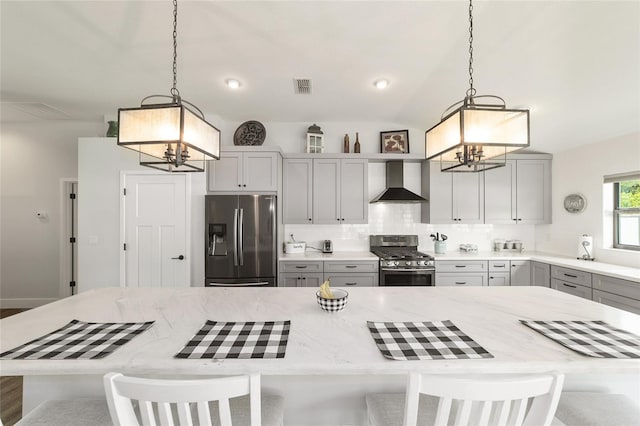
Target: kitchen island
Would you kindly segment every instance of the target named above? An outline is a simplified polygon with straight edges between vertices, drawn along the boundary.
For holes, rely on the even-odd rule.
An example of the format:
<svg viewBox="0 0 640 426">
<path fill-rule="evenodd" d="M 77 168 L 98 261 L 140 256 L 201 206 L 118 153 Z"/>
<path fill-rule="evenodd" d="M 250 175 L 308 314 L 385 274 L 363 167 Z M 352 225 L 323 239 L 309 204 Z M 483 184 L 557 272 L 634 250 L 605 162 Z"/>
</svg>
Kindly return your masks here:
<svg viewBox="0 0 640 426">
<path fill-rule="evenodd" d="M 43 399 L 102 394 L 102 375 L 110 371 L 133 375 L 184 377 L 261 373 L 264 391 L 282 394 L 285 398 L 285 422 L 290 425 L 365 424 L 364 393 L 386 390 L 403 391 L 406 372 L 413 371 L 447 374 L 516 373 L 559 371 L 568 375 L 566 388 L 616 390 L 640 400 L 640 359 L 597 359 L 584 356 L 563 347 L 521 324 L 518 320 L 602 320 L 613 326 L 640 335 L 640 316 L 546 288 L 537 287 L 441 288 L 372 287 L 351 289 L 348 304 L 343 312 L 330 314 L 321 310 L 315 301 L 315 288 L 183 288 L 179 289 L 111 288 L 90 291 L 1 320 L 0 351 L 6 351 L 61 327 L 73 319 L 91 322 L 132 322 L 155 321 L 154 326 L 102 360 L 0 360 L 0 375 L 24 375 L 24 410 L 28 411 Z M 367 328 L 367 321 L 432 321 L 450 320 L 494 356 L 488 359 L 396 361 L 383 358 Z M 173 358 L 206 321 L 267 321 L 292 320 L 285 358 L 280 359 L 179 359 Z"/>
</svg>

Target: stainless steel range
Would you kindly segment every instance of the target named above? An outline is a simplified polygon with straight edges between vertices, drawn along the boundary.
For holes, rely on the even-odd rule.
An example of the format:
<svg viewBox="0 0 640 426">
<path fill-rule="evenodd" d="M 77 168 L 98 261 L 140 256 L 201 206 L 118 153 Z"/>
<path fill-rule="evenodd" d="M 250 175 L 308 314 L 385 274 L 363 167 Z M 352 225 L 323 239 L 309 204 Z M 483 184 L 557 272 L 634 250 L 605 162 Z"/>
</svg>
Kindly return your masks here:
<svg viewBox="0 0 640 426">
<path fill-rule="evenodd" d="M 380 258 L 379 286 L 435 286 L 435 263 L 433 257 L 417 250 L 418 240 L 418 235 L 370 235 L 370 251 Z"/>
</svg>

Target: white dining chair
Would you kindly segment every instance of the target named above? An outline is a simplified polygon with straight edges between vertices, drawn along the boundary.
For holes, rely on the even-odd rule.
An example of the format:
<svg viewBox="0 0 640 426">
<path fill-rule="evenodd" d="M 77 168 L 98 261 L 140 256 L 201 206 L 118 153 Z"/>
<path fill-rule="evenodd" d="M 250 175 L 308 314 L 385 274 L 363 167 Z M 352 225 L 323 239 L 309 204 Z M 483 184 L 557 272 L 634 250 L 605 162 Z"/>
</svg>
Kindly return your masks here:
<svg viewBox="0 0 640 426">
<path fill-rule="evenodd" d="M 556 409 L 564 380 L 563 374 L 526 375 L 492 375 L 470 376 L 430 375 L 410 373 L 405 394 L 400 393 L 384 394 L 371 394 L 366 396 L 367 413 L 370 425 L 374 426 L 459 425 L 526 425 L 537 426 L 550 425 Z"/>
<path fill-rule="evenodd" d="M 107 402 L 104 398 L 97 399 L 93 399 L 77 398 L 79 399 L 57 400 L 48 400 L 41 403 L 35 408 L 27 413 L 16 424 L 16 426 L 85 426 L 89 425 L 96 426 L 111 426 L 112 422 L 108 407 Z"/>
<path fill-rule="evenodd" d="M 194 380 L 154 379 L 128 377 L 118 373 L 109 373 L 104 376 L 105 390 L 113 424 L 130 426 L 142 424 L 154 426 L 158 424 L 171 426 L 177 424 L 184 426 L 198 425 L 245 426 L 283 426 L 283 399 L 278 396 L 269 396 L 261 395 L 260 375 L 253 375 Z"/>
<path fill-rule="evenodd" d="M 598 392 L 576 391 L 562 392 L 555 417 L 564 424 L 570 426 L 608 426 L 612 425 L 621 426 L 636 426 L 640 424 L 640 409 L 632 400 L 624 395 Z"/>
</svg>

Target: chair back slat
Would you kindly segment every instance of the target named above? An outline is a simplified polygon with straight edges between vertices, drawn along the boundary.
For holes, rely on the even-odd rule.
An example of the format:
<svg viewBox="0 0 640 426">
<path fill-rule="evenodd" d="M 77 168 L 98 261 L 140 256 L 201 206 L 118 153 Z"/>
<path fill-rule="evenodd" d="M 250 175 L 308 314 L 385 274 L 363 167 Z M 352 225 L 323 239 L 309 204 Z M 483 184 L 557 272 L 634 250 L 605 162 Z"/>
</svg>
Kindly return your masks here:
<svg viewBox="0 0 640 426">
<path fill-rule="evenodd" d="M 260 375 L 230 377 L 215 379 L 187 380 L 170 380 L 127 377 L 117 373 L 108 373 L 104 378 L 105 388 L 110 412 L 115 425 L 139 425 L 133 406 L 134 401 L 138 401 L 139 413 L 144 426 L 156 426 L 159 420 L 160 426 L 173 426 L 176 421 L 182 426 L 190 426 L 195 423 L 205 426 L 212 424 L 209 402 L 218 401 L 218 413 L 221 426 L 232 426 L 229 398 L 249 395 L 251 426 L 261 426 L 260 387 Z M 198 413 L 198 421 L 194 423 L 192 409 Z"/>
<path fill-rule="evenodd" d="M 439 402 L 435 420 L 435 426 L 443 426 L 451 423 L 450 419 L 452 406 L 456 407 L 454 422 L 456 426 L 471 424 L 481 426 L 549 426 L 558 404 L 564 378 L 563 374 L 546 374 L 519 376 L 513 375 L 456 376 L 444 375 L 424 375 L 412 372 L 409 377 L 405 402 L 405 426 L 415 426 L 417 419 L 420 393 L 438 397 Z"/>
</svg>

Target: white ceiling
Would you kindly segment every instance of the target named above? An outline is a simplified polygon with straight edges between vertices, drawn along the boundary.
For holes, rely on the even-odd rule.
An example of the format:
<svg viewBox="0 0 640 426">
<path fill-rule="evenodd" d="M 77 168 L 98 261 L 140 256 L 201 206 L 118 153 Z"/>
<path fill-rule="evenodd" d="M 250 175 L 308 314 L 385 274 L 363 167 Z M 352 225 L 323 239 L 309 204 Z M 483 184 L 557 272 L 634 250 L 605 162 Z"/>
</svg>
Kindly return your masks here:
<svg viewBox="0 0 640 426">
<path fill-rule="evenodd" d="M 178 87 L 182 96 L 206 112 L 237 122 L 248 120 L 295 122 L 351 121 L 394 122 L 425 130 L 435 124 L 446 107 L 464 97 L 468 84 L 468 5 L 466 1 L 225 1 L 178 1 Z M 479 93 L 502 96 L 510 107 L 531 107 L 532 149 L 551 152 L 640 131 L 640 1 L 628 1 L 475 1 L 474 6 L 474 84 Z M 168 94 L 172 83 L 172 6 L 170 1 L 1 1 L 1 92 L 3 121 L 22 120 L 26 115 L 7 107 L 6 102 L 41 102 L 80 120 L 101 120 L 104 115 L 115 115 L 118 107 L 137 106 L 145 95 Z M 312 78 L 312 95 L 294 95 L 293 78 Z M 243 84 L 239 91 L 231 91 L 223 84 L 227 78 L 238 78 Z M 383 77 L 391 82 L 385 92 L 374 89 L 373 80 Z"/>
</svg>

